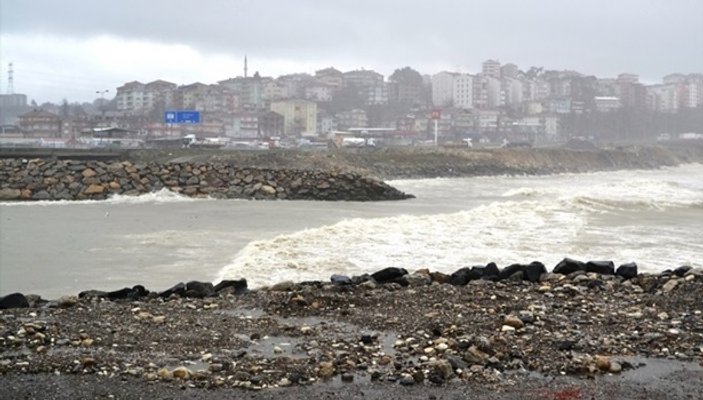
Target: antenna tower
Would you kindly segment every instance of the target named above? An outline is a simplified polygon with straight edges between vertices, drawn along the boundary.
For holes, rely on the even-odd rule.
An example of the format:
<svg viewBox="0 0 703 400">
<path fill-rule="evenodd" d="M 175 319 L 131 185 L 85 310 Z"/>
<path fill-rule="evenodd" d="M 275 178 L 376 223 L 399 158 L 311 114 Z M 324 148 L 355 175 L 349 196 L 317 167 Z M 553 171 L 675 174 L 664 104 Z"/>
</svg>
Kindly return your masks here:
<svg viewBox="0 0 703 400">
<path fill-rule="evenodd" d="M 7 94 L 14 94 L 14 79 L 13 75 L 14 75 L 13 67 L 13 63 L 11 61 L 8 66 L 8 77 Z"/>
</svg>

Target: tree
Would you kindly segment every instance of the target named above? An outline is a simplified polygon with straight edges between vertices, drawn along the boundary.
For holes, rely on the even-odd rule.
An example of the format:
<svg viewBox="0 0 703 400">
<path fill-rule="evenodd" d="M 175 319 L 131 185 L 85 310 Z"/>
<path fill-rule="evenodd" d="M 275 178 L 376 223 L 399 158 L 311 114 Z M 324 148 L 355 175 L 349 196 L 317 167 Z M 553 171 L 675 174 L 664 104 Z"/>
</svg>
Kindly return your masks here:
<svg viewBox="0 0 703 400">
<path fill-rule="evenodd" d="M 421 86 L 423 83 L 423 79 L 421 74 L 417 71 L 407 66 L 400 69 L 396 69 L 392 75 L 389 78 L 389 81 L 408 85 L 414 85 Z"/>
</svg>

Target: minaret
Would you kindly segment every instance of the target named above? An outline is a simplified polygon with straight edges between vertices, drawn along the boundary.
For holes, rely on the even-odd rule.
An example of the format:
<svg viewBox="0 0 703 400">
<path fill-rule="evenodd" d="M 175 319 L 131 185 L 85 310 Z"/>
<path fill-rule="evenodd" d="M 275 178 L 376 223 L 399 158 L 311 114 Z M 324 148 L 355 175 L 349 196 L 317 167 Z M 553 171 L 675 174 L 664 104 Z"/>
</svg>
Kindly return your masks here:
<svg viewBox="0 0 703 400">
<path fill-rule="evenodd" d="M 7 89 L 7 94 L 14 94 L 14 79 L 13 75 L 14 73 L 13 68 L 13 64 L 11 61 L 8 65 L 8 78 Z"/>
<path fill-rule="evenodd" d="M 248 76 L 248 68 L 247 61 L 247 57 L 245 54 L 244 63 L 244 77 L 247 78 Z"/>
</svg>

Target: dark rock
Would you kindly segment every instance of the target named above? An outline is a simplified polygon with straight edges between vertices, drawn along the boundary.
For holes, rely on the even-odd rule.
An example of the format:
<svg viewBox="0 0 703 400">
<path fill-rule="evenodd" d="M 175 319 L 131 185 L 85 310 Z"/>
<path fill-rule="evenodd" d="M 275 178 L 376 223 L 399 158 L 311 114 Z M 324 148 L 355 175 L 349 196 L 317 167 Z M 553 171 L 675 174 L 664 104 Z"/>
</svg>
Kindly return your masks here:
<svg viewBox="0 0 703 400">
<path fill-rule="evenodd" d="M 118 290 L 109 292 L 103 297 L 106 297 L 112 301 L 121 300 L 134 301 L 146 296 L 149 294 L 149 291 L 145 289 L 143 285 L 137 285 L 131 288 L 125 288 Z"/>
<path fill-rule="evenodd" d="M 454 370 L 460 369 L 464 370 L 468 368 L 468 364 L 461 358 L 455 355 L 448 354 L 446 357 L 447 360 L 450 364 Z"/>
<path fill-rule="evenodd" d="M 360 276 L 353 276 L 351 279 L 352 285 L 358 285 L 362 283 L 366 282 L 372 279 L 370 275 L 368 274 L 364 274 Z"/>
<path fill-rule="evenodd" d="M 241 279 L 239 280 L 224 280 L 220 282 L 214 286 L 214 291 L 218 293 L 226 290 L 233 293 L 233 294 L 238 295 L 247 292 L 247 283 L 246 279 Z"/>
<path fill-rule="evenodd" d="M 430 277 L 433 282 L 436 282 L 441 284 L 448 283 L 449 283 L 450 276 L 446 274 L 439 272 L 430 272 Z"/>
<path fill-rule="evenodd" d="M 166 298 L 174 294 L 181 296 L 184 296 L 186 291 L 186 286 L 182 281 L 174 286 L 166 290 L 159 293 L 159 297 Z"/>
<path fill-rule="evenodd" d="M 463 267 L 451 274 L 449 278 L 449 283 L 456 286 L 463 286 L 472 280 L 476 280 L 482 278 L 481 272 L 469 267 Z"/>
<path fill-rule="evenodd" d="M 497 280 L 503 280 L 509 278 L 514 278 L 510 280 L 515 280 L 518 273 L 524 277 L 525 265 L 519 264 L 513 264 L 506 267 L 500 271 L 498 275 Z M 522 277 L 519 279 L 522 280 Z"/>
<path fill-rule="evenodd" d="M 351 285 L 353 280 L 349 277 L 344 275 L 341 275 L 333 274 L 330 279 L 332 284 L 343 286 Z"/>
<path fill-rule="evenodd" d="M 681 277 L 685 276 L 686 273 L 692 269 L 692 267 L 690 266 L 682 266 L 673 270 L 673 274 L 679 277 Z"/>
<path fill-rule="evenodd" d="M 412 375 L 407 374 L 402 376 L 399 383 L 404 386 L 411 386 L 415 384 L 416 383 L 415 380 Z"/>
<path fill-rule="evenodd" d="M 599 274 L 606 275 L 615 275 L 615 270 L 614 263 L 611 261 L 589 261 L 586 265 L 586 272 Z"/>
<path fill-rule="evenodd" d="M 394 281 L 402 276 L 407 274 L 406 270 L 402 268 L 388 267 L 374 273 L 371 276 L 375 281 L 381 284 Z"/>
<path fill-rule="evenodd" d="M 361 342 L 366 345 L 370 345 L 373 344 L 373 338 L 372 336 L 368 334 L 365 334 L 361 336 Z"/>
<path fill-rule="evenodd" d="M 623 264 L 619 266 L 615 274 L 622 277 L 625 279 L 631 279 L 637 277 L 638 273 L 638 267 L 636 263 L 633 262 L 629 263 Z"/>
<path fill-rule="evenodd" d="M 539 282 L 540 278 L 543 274 L 547 272 L 545 267 L 543 263 L 536 261 L 531 263 L 524 268 L 525 279 L 530 282 Z"/>
<path fill-rule="evenodd" d="M 88 291 L 83 291 L 78 294 L 79 299 L 98 299 L 107 298 L 108 296 L 108 292 L 97 290 L 86 290 Z"/>
<path fill-rule="evenodd" d="M 444 383 L 445 380 L 443 375 L 437 372 L 433 372 L 429 374 L 428 380 L 433 383 L 440 385 Z"/>
<path fill-rule="evenodd" d="M 185 296 L 191 298 L 199 298 L 210 297 L 216 295 L 213 284 L 209 282 L 190 281 L 186 285 Z"/>
<path fill-rule="evenodd" d="M 553 273 L 567 275 L 577 271 L 587 271 L 586 264 L 580 261 L 568 258 L 564 258 L 562 261 L 557 264 L 553 270 Z"/>
<path fill-rule="evenodd" d="M 29 308 L 29 303 L 27 299 L 23 294 L 19 293 L 12 293 L 0 298 L 0 309 L 21 308 Z"/>
<path fill-rule="evenodd" d="M 497 266 L 493 261 L 484 266 L 473 266 L 472 269 L 481 275 L 481 279 L 488 280 L 496 280 L 500 272 Z"/>
<path fill-rule="evenodd" d="M 576 343 L 575 341 L 571 340 L 562 340 L 558 342 L 557 341 L 557 346 L 558 350 L 563 351 L 569 351 L 573 349 Z"/>
</svg>

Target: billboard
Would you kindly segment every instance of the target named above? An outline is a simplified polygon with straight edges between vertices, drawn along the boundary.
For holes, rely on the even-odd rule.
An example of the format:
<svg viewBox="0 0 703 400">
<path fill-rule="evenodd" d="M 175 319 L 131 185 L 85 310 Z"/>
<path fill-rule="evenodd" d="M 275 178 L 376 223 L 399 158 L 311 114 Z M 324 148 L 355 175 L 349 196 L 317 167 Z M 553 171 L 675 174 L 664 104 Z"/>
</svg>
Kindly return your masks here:
<svg viewBox="0 0 703 400">
<path fill-rule="evenodd" d="M 200 113 L 199 111 L 166 111 L 164 114 L 164 123 L 169 124 L 198 124 L 201 122 Z"/>
</svg>

